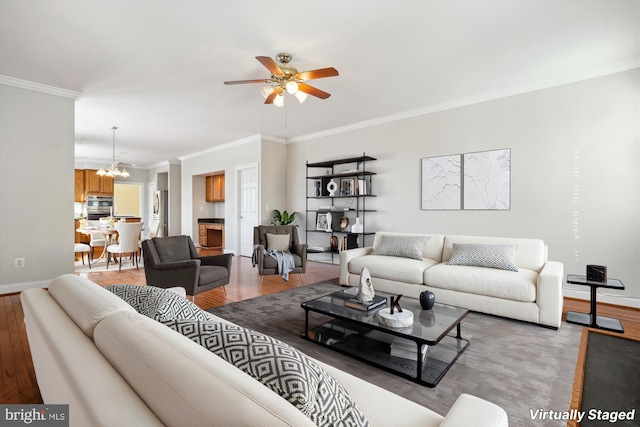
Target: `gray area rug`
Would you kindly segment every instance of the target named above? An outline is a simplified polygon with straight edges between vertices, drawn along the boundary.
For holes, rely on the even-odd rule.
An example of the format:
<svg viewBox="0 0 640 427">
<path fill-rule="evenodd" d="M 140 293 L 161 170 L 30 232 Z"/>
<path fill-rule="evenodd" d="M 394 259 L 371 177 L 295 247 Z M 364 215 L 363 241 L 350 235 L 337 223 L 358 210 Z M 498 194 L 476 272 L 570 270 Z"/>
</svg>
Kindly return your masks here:
<svg viewBox="0 0 640 427">
<path fill-rule="evenodd" d="M 444 415 L 461 393 L 468 393 L 498 404 L 508 412 L 510 426 L 566 426 L 566 421 L 532 420 L 532 413 L 536 410 L 568 411 L 582 326 L 563 323 L 557 331 L 527 323 L 471 312 L 462 323 L 462 336 L 470 341 L 470 345 L 436 387 L 430 388 L 422 386 L 303 339 L 305 315 L 300 303 L 343 289 L 334 280 L 306 286 L 209 309 L 211 313 L 238 324 L 275 337 L 299 349 L 308 355 L 398 394 Z M 329 318 L 310 312 L 310 329 L 326 322 Z"/>
</svg>

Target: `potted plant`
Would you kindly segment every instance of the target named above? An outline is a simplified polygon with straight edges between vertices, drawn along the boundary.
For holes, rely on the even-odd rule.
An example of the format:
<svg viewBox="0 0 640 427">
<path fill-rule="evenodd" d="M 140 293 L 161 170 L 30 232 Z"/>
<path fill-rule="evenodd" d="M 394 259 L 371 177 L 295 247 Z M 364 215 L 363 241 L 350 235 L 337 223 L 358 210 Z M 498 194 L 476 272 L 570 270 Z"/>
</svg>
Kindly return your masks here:
<svg viewBox="0 0 640 427">
<path fill-rule="evenodd" d="M 288 213 L 285 209 L 282 213 L 278 210 L 274 208 L 273 214 L 273 218 L 271 221 L 271 225 L 290 225 L 296 220 L 297 212 Z M 296 226 L 298 224 L 292 224 Z"/>
</svg>

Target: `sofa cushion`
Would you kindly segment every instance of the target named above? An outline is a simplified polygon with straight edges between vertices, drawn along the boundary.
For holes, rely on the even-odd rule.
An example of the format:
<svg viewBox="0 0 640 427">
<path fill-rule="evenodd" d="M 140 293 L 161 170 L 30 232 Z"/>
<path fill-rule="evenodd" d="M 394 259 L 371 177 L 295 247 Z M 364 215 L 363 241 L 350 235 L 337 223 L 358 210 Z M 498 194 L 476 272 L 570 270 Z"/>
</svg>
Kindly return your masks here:
<svg viewBox="0 0 640 427">
<path fill-rule="evenodd" d="M 538 272 L 521 268 L 518 273 L 504 270 L 473 266 L 459 266 L 442 263 L 427 269 L 424 273 L 424 283 L 435 293 L 437 302 L 438 296 L 437 288 L 448 289 L 468 293 L 526 302 L 534 302 L 536 298 L 536 287 Z"/>
<path fill-rule="evenodd" d="M 429 237 L 417 236 L 386 235 L 382 235 L 377 246 L 373 250 L 372 255 L 403 257 L 418 260 L 422 260 L 424 250 L 429 240 Z"/>
<path fill-rule="evenodd" d="M 317 364 L 305 355 L 287 344 L 269 336 L 236 325 L 210 321 L 178 320 L 163 321 L 162 323 L 191 339 L 251 376 L 283 397 L 306 415 L 319 426 L 369 426 L 368 422 L 342 386 Z"/>
<path fill-rule="evenodd" d="M 387 279 L 405 283 L 422 284 L 424 279 L 423 274 L 426 269 L 438 263 L 431 259 L 423 259 L 420 261 L 408 258 L 384 256 L 372 255 L 367 255 L 352 259 L 349 263 L 348 267 L 349 273 L 360 275 L 363 268 L 367 268 L 373 278 L 373 285 L 375 290 L 375 278 Z"/>
<path fill-rule="evenodd" d="M 196 343 L 155 320 L 131 310 L 131 312 L 121 312 L 108 316 L 95 327 L 95 343 L 102 354 L 161 421 L 167 426 L 310 426 L 314 423 L 292 405 L 248 375 Z M 119 424 L 143 426 L 147 424 Z"/>
<path fill-rule="evenodd" d="M 454 243 L 452 255 L 448 262 L 449 265 L 458 265 L 473 266 L 493 268 L 517 272 L 518 270 L 515 264 L 515 256 L 517 249 L 517 245 L 500 245 L 478 244 L 460 244 Z"/>
<path fill-rule="evenodd" d="M 105 288 L 132 306 L 137 312 L 155 320 L 184 319 L 196 319 L 207 320 L 210 318 L 199 307 L 171 290 L 151 286 L 147 286 L 124 284 L 116 284 Z"/>
<path fill-rule="evenodd" d="M 291 239 L 290 234 L 275 234 L 267 233 L 267 251 L 278 250 L 276 251 L 289 252 L 290 250 L 290 243 Z"/>
<path fill-rule="evenodd" d="M 72 274 L 67 274 L 58 277 L 51 282 L 48 288 L 49 294 L 75 323 L 88 337 L 93 338 L 94 329 L 99 322 L 110 314 L 121 311 L 134 311 L 131 306 L 99 285 L 82 277 Z"/>
<path fill-rule="evenodd" d="M 162 263 L 174 262 L 192 259 L 190 248 L 189 241 L 185 236 L 168 236 L 170 237 L 154 238 L 152 240 L 159 257 Z"/>
</svg>

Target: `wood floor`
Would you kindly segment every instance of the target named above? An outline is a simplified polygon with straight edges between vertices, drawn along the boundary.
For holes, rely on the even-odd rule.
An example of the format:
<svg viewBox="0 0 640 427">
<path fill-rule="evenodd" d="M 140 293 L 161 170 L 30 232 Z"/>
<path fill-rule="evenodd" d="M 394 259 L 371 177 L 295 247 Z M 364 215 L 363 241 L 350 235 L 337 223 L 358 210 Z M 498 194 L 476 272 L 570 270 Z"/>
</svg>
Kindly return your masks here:
<svg viewBox="0 0 640 427">
<path fill-rule="evenodd" d="M 0 403 L 9 404 L 43 403 L 37 385 L 24 325 L 22 308 L 19 294 L 0 295 Z M 287 284 L 278 276 L 265 276 L 262 286 L 256 270 L 252 267 L 250 258 L 234 256 L 230 284 L 222 288 L 214 289 L 196 296 L 195 303 L 203 309 L 209 308 L 285 290 L 290 288 L 332 279 L 337 283 L 338 269 L 336 265 L 314 262 L 309 262 L 305 273 L 302 278 L 298 275 L 291 275 Z M 598 314 L 620 318 L 625 329 L 624 336 L 640 340 L 640 310 L 598 303 Z M 89 273 L 83 276 L 103 286 L 120 283 L 145 285 L 144 270 L 130 270 Z M 565 299 L 564 310 L 589 312 L 588 301 Z M 576 367 L 580 369 L 579 359 Z"/>
</svg>

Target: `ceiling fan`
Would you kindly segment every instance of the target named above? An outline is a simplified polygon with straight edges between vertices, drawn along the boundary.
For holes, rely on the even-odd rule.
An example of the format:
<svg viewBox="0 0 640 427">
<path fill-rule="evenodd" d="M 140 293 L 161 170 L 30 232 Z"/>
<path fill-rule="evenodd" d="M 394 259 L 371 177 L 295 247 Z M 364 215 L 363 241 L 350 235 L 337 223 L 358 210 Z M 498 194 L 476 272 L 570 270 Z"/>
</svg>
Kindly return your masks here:
<svg viewBox="0 0 640 427">
<path fill-rule="evenodd" d="M 292 58 L 291 54 L 281 53 L 276 56 L 279 64 L 271 58 L 266 56 L 258 56 L 255 58 L 271 72 L 271 77 L 266 79 L 261 79 L 230 81 L 224 81 L 225 85 L 256 83 L 267 83 L 271 85 L 261 88 L 262 94 L 265 98 L 265 104 L 273 104 L 280 107 L 284 105 L 284 97 L 285 93 L 294 94 L 301 104 L 306 98 L 308 94 L 323 99 L 330 97 L 330 94 L 307 84 L 305 81 L 327 77 L 338 76 L 338 71 L 332 67 L 300 72 L 294 67 L 288 64 Z"/>
</svg>

